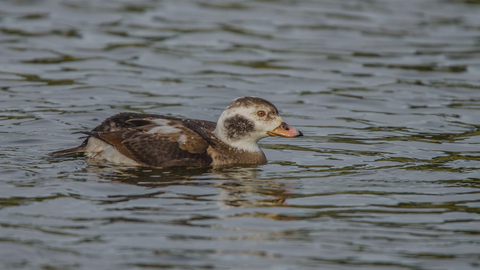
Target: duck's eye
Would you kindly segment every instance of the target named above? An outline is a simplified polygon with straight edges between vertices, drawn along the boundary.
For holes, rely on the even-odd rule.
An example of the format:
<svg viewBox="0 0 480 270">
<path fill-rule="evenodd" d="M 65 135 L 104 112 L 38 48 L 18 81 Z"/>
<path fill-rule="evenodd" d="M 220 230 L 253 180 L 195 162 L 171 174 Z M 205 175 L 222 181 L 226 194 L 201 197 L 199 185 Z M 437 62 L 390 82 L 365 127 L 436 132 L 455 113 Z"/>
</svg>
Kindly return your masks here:
<svg viewBox="0 0 480 270">
<path fill-rule="evenodd" d="M 257 115 L 260 117 L 264 117 L 266 115 L 265 111 L 261 110 L 257 112 Z"/>
</svg>

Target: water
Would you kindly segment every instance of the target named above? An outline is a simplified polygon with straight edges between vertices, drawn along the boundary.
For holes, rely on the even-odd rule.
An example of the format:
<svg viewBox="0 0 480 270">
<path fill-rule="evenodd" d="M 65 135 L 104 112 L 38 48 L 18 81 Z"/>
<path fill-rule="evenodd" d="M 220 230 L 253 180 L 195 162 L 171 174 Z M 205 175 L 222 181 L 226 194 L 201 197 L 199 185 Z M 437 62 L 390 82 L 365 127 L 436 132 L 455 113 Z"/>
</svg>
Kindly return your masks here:
<svg viewBox="0 0 480 270">
<path fill-rule="evenodd" d="M 4 0 L 0 2 L 0 269 L 444 269 L 479 269 L 480 256 L 480 1 L 453 0 L 249 1 L 171 1 Z M 90 163 L 85 157 L 48 158 L 49 151 L 76 146 L 81 142 L 73 132 L 92 129 L 105 118 L 121 111 L 156 113 L 215 121 L 232 99 L 247 95 L 261 96 L 276 104 L 286 122 L 302 131 L 306 137 L 293 139 L 271 138 L 260 141 L 270 162 L 263 166 L 245 167 L 157 170 Z"/>
</svg>

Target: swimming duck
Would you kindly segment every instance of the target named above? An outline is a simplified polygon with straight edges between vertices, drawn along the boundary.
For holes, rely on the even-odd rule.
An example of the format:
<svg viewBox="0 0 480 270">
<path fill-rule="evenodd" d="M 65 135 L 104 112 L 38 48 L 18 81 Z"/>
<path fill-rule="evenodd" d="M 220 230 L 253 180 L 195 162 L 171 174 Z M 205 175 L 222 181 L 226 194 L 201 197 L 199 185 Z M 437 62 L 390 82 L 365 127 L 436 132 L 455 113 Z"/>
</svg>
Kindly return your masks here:
<svg viewBox="0 0 480 270">
<path fill-rule="evenodd" d="M 54 156 L 83 152 L 89 157 L 100 160 L 126 165 L 142 166 L 158 168 L 175 167 L 191 167 L 218 166 L 232 164 L 265 164 L 267 160 L 264 153 L 257 144 L 260 139 L 270 136 L 295 137 L 303 136 L 302 132 L 286 124 L 279 115 L 277 108 L 270 102 L 264 99 L 256 97 L 241 97 L 234 100 L 223 112 L 216 123 L 209 121 L 195 119 L 181 118 L 152 114 L 145 114 L 124 112 L 109 117 L 91 131 L 79 132 L 86 134 L 86 138 L 80 146 L 50 153 Z"/>
</svg>

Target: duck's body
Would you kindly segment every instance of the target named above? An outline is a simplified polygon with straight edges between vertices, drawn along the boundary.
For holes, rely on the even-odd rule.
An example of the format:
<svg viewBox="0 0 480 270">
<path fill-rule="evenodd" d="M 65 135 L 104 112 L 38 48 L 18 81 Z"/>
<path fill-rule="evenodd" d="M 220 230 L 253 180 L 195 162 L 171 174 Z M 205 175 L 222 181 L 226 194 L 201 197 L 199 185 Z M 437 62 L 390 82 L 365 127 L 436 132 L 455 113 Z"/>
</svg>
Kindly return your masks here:
<svg viewBox="0 0 480 270">
<path fill-rule="evenodd" d="M 62 155 L 79 152 L 85 152 L 88 157 L 126 165 L 145 166 L 158 168 L 175 167 L 192 167 L 215 166 L 231 164 L 265 164 L 267 160 L 264 153 L 257 145 L 259 139 L 269 136 L 277 136 L 294 137 L 304 135 L 284 123 L 274 105 L 263 99 L 255 97 L 243 97 L 233 101 L 222 114 L 217 123 L 194 119 L 182 119 L 160 115 L 132 113 L 121 113 L 108 118 L 90 132 L 81 132 L 87 134 L 87 138 L 80 146 L 51 153 L 51 155 Z"/>
</svg>

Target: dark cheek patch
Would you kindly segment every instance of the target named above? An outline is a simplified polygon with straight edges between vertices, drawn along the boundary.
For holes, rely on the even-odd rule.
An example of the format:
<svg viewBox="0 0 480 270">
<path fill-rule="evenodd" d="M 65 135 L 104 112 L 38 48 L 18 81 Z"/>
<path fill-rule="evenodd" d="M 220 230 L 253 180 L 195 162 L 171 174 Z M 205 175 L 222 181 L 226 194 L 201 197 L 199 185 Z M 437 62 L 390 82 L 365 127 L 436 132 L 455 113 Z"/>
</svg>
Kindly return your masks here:
<svg viewBox="0 0 480 270">
<path fill-rule="evenodd" d="M 227 132 L 227 136 L 230 140 L 235 141 L 236 141 L 244 137 L 249 133 L 253 131 L 254 131 L 254 123 L 240 115 L 236 115 L 234 116 L 226 119 L 224 123 L 224 126 Z"/>
</svg>

